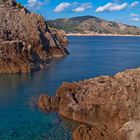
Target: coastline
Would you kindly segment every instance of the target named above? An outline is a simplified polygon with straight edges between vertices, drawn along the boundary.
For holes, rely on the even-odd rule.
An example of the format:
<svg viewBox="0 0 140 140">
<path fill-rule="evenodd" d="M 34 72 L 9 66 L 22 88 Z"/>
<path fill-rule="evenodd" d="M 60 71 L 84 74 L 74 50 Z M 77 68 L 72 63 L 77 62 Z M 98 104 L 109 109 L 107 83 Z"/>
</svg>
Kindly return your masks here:
<svg viewBox="0 0 140 140">
<path fill-rule="evenodd" d="M 130 35 L 132 34 L 128 35 L 130 34 L 124 35 L 120 35 L 116 34 L 118 35 L 114 34 L 66 34 L 66 36 L 108 36 L 121 37 L 140 37 L 140 35 Z"/>
<path fill-rule="evenodd" d="M 139 74 L 140 74 L 140 67 L 133 69 L 127 69 L 124 71 L 116 73 L 114 76 L 100 76 L 81 81 L 75 82 L 65 82 L 60 86 L 56 92 L 55 96 L 49 96 L 44 94 L 39 96 L 37 103 L 37 105 L 42 111 L 47 112 L 57 112 L 65 118 L 73 120 L 80 123 L 79 126 L 74 129 L 72 134 L 73 140 L 95 140 L 97 138 L 96 140 L 139 140 L 140 138 L 140 121 L 139 110 L 140 104 L 139 100 L 140 91 L 139 93 L 140 81 L 139 83 L 140 78 Z M 132 137 L 133 135 L 133 139 L 128 139 Z"/>
</svg>

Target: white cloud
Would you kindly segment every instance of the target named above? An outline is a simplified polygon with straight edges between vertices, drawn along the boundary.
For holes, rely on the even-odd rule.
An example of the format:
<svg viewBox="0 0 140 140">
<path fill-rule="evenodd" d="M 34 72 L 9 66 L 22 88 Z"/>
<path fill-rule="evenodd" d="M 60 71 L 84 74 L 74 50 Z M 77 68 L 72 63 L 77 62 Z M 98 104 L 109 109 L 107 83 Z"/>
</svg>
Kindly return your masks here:
<svg viewBox="0 0 140 140">
<path fill-rule="evenodd" d="M 44 3 L 37 0 L 28 0 L 27 3 L 27 7 L 32 10 L 38 10 L 43 4 Z"/>
<path fill-rule="evenodd" d="M 119 11 L 124 9 L 128 7 L 128 3 L 124 3 L 119 5 L 118 4 L 110 3 L 112 2 L 106 4 L 106 5 L 98 7 L 95 12 L 100 12 L 109 11 L 110 12 L 115 11 Z"/>
<path fill-rule="evenodd" d="M 82 4 L 78 7 L 72 10 L 75 12 L 83 12 L 88 9 L 92 8 L 92 4 L 90 3 L 84 3 Z"/>
<path fill-rule="evenodd" d="M 71 6 L 71 4 L 67 2 L 62 2 L 64 3 L 60 3 L 54 10 L 56 12 L 61 12 L 65 10 L 67 8 Z"/>
<path fill-rule="evenodd" d="M 139 22 L 140 20 L 140 18 L 138 17 L 133 17 L 135 18 L 131 18 L 130 20 L 135 22 Z"/>
<path fill-rule="evenodd" d="M 76 2 L 71 3 L 75 6 L 76 6 L 80 3 Z"/>
<path fill-rule="evenodd" d="M 135 7 L 139 5 L 139 1 L 134 1 L 136 2 L 132 2 L 130 5 L 130 7 Z"/>
<path fill-rule="evenodd" d="M 62 12 L 67 9 L 69 9 L 74 12 L 83 12 L 88 9 L 92 8 L 92 4 L 89 2 L 84 3 L 74 2 L 69 3 L 71 2 L 63 2 L 59 4 L 59 6 L 58 4 L 54 10 L 54 12 L 58 12 L 56 13 L 61 12 Z"/>
<path fill-rule="evenodd" d="M 133 13 L 129 15 L 132 17 L 138 17 L 140 15 Z"/>
<path fill-rule="evenodd" d="M 131 15 L 130 13 L 131 19 L 130 20 L 135 22 L 139 22 L 140 20 L 139 15 L 138 14 L 132 13 Z"/>
</svg>

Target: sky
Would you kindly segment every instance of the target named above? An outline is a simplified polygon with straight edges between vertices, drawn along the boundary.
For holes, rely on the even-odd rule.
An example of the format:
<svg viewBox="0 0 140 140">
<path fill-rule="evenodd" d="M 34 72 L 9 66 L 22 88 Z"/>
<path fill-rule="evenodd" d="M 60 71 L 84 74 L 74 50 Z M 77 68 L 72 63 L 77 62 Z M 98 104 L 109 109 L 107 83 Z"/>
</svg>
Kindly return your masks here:
<svg viewBox="0 0 140 140">
<path fill-rule="evenodd" d="M 30 11 L 35 12 L 44 16 L 46 20 L 48 20 L 60 18 L 68 18 L 72 17 L 90 15 L 95 16 L 101 18 L 112 21 L 119 22 L 140 27 L 140 0 L 17 0 L 17 1 L 29 9 Z"/>
</svg>

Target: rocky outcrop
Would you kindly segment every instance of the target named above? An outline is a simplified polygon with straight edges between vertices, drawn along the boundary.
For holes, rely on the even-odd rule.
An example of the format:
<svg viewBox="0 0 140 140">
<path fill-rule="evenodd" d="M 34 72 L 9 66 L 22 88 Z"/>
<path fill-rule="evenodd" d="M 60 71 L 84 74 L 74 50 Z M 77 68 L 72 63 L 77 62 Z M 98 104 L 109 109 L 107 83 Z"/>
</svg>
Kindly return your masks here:
<svg viewBox="0 0 140 140">
<path fill-rule="evenodd" d="M 98 128 L 94 126 L 82 125 L 81 125 L 75 129 L 75 131 L 73 133 L 73 140 L 140 140 L 140 121 L 136 120 L 138 121 L 130 121 L 125 124 L 124 125 L 120 130 L 116 132 L 116 131 L 112 130 L 114 129 L 107 131 L 109 130 L 104 127 L 105 128 Z"/>
<path fill-rule="evenodd" d="M 106 127 L 102 128 L 94 126 L 83 125 L 83 124 L 81 125 L 74 130 L 73 135 L 73 140 L 127 140 L 127 137 L 119 132 L 117 132 L 113 130 L 108 130 Z"/>
<path fill-rule="evenodd" d="M 0 73 L 27 73 L 35 70 L 45 66 L 48 59 L 55 57 L 60 57 L 68 54 L 68 52 L 66 48 L 65 47 L 68 42 L 65 32 L 62 30 L 52 30 L 47 26 L 46 22 L 42 16 L 34 13 L 32 13 L 25 8 L 21 5 L 20 4 L 10 0 L 5 0 L 4 2 L 0 3 Z"/>
<path fill-rule="evenodd" d="M 87 80 L 77 82 L 73 83 L 63 83 L 57 91 L 56 96 L 52 98 L 55 99 L 56 97 L 56 102 L 53 99 L 53 103 L 55 102 L 55 107 L 50 101 L 48 105 L 48 99 L 51 100 L 49 96 L 40 96 L 39 105 L 39 107 L 43 100 L 44 107 L 40 107 L 47 111 L 56 110 L 65 117 L 87 124 L 88 125 L 83 125 L 76 129 L 73 134 L 74 140 L 88 140 L 92 139 L 107 140 L 124 140 L 126 139 L 131 140 L 135 140 L 139 139 L 140 133 L 139 125 L 140 115 L 140 68 L 136 68 L 138 69 L 134 69 L 123 71 L 125 72 L 118 73 L 112 77 L 108 76 L 103 76 Z"/>
</svg>

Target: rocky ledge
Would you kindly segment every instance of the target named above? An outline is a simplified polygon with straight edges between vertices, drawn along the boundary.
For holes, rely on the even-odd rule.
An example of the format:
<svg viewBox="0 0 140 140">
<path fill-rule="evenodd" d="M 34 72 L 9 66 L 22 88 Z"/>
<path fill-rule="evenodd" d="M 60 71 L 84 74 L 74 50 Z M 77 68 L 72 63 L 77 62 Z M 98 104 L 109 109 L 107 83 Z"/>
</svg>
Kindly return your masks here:
<svg viewBox="0 0 140 140">
<path fill-rule="evenodd" d="M 71 83 L 63 83 L 57 91 L 55 97 L 50 97 L 46 95 L 40 95 L 38 102 L 38 106 L 44 111 L 57 111 L 63 116 L 67 118 L 72 119 L 76 121 L 81 122 L 80 126 L 74 130 L 73 135 L 73 140 L 140 140 L 140 68 L 136 68 L 138 69 L 133 69 L 118 73 L 113 76 L 103 76 L 87 80 Z"/>
<path fill-rule="evenodd" d="M 63 30 L 59 30 L 51 29 L 47 26 L 46 22 L 42 16 L 31 12 L 21 5 L 13 0 L 0 0 L 0 73 L 28 73 L 32 71 L 46 67 L 47 60 L 54 57 L 60 57 L 68 54 L 68 52 L 66 48 L 67 43 L 68 45 L 68 40 L 64 31 Z"/>
</svg>

